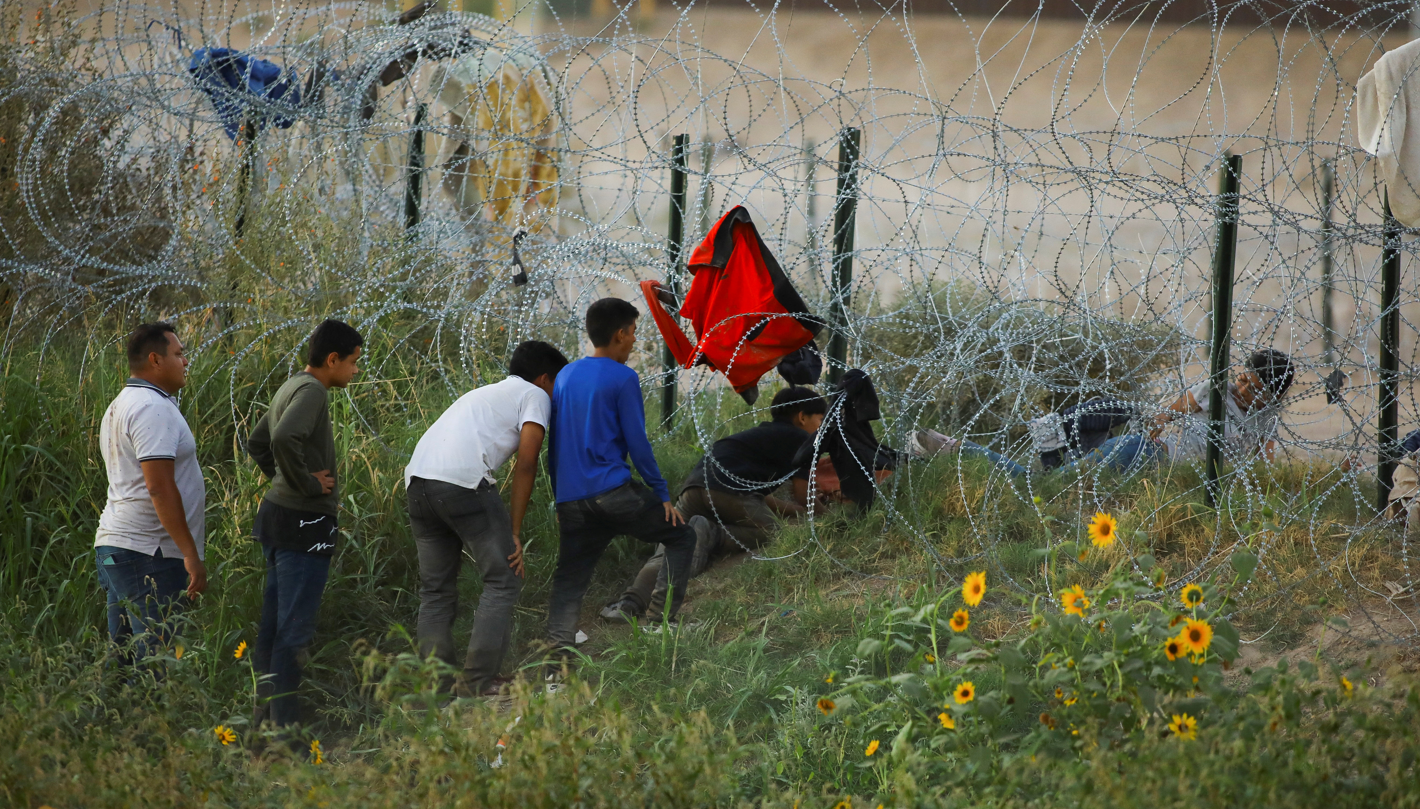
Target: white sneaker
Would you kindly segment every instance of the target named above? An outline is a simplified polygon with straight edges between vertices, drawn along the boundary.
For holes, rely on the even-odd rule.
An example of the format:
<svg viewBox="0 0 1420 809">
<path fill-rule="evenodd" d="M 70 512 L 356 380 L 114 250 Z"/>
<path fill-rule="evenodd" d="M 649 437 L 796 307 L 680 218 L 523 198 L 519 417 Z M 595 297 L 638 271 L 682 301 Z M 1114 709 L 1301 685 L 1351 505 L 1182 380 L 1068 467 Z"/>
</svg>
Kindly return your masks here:
<svg viewBox="0 0 1420 809">
<path fill-rule="evenodd" d="M 910 456 L 918 458 L 929 459 L 939 454 L 954 452 L 959 448 L 960 442 L 950 437 L 930 429 L 916 431 L 909 436 L 907 452 Z"/>
</svg>

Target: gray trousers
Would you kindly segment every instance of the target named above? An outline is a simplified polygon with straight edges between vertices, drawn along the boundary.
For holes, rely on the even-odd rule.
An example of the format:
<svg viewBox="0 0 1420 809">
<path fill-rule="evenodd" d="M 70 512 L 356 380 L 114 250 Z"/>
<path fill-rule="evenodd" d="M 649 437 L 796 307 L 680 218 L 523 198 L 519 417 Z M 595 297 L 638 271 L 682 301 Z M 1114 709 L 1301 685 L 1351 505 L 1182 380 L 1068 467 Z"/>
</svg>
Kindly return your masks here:
<svg viewBox="0 0 1420 809">
<path fill-rule="evenodd" d="M 457 665 L 451 631 L 458 609 L 458 575 L 465 552 L 479 568 L 484 583 L 463 665 L 463 681 L 471 688 L 479 689 L 499 674 L 511 641 L 512 613 L 524 583 L 509 566 L 507 557 L 514 552 L 511 519 L 496 488 L 486 481 L 475 490 L 444 482 L 414 477 L 408 486 L 408 505 L 420 570 L 420 604 L 417 633 L 421 655 L 432 653 L 449 665 Z"/>
<path fill-rule="evenodd" d="M 714 559 L 739 552 L 759 550 L 769 543 L 777 527 L 776 517 L 765 501 L 765 496 L 725 492 L 695 487 L 684 490 L 678 499 L 677 507 L 696 531 L 697 541 L 690 572 L 692 578 L 701 574 Z M 621 599 L 630 599 L 654 617 L 662 614 L 668 585 L 664 569 L 664 546 L 658 546 L 654 555 L 649 559 L 623 594 Z"/>
</svg>

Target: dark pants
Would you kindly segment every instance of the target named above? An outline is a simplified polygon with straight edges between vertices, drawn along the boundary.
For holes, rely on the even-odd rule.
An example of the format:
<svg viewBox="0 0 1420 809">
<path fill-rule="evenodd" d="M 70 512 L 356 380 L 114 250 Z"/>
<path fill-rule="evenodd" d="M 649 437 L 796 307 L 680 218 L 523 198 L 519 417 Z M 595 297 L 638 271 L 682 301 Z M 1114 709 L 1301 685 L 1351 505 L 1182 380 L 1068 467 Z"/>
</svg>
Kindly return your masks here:
<svg viewBox="0 0 1420 809">
<path fill-rule="evenodd" d="M 762 495 L 725 492 L 694 486 L 683 491 L 676 505 L 689 522 L 698 517 L 705 518 L 707 525 L 698 527 L 696 545 L 689 574 L 692 579 L 703 573 L 715 559 L 738 552 L 759 550 L 769 543 L 779 523 Z M 640 610 L 649 610 L 652 617 L 659 617 L 664 609 L 664 602 L 669 583 L 664 564 L 666 548 L 658 546 L 656 552 L 646 563 L 621 598 L 632 600 Z"/>
<path fill-rule="evenodd" d="M 260 627 L 253 656 L 253 665 L 258 675 L 271 675 L 262 679 L 258 687 L 258 700 L 269 705 L 270 719 L 279 727 L 299 722 L 299 704 L 297 698 L 303 664 L 308 657 L 308 646 L 314 634 L 316 617 L 328 576 L 330 556 L 276 548 L 270 545 L 262 545 L 267 573 Z M 258 718 L 266 716 L 259 706 Z"/>
<path fill-rule="evenodd" d="M 554 648 L 571 649 L 584 598 L 591 581 L 595 566 L 611 540 L 618 535 L 629 535 L 643 542 L 664 545 L 673 595 L 671 613 L 677 612 L 684 598 L 696 539 L 691 527 L 683 524 L 674 525 L 666 519 L 663 505 L 651 491 L 642 484 L 633 481 L 595 497 L 557 504 L 560 535 L 559 557 L 552 583 L 547 636 Z"/>
<path fill-rule="evenodd" d="M 95 552 L 99 582 L 107 592 L 107 619 L 110 638 L 121 647 L 122 662 L 129 664 L 147 657 L 169 641 L 173 633 L 172 622 L 180 612 L 189 580 L 182 557 L 164 557 L 160 549 L 152 556 L 136 551 L 110 546 L 97 546 Z"/>
<path fill-rule="evenodd" d="M 511 520 L 497 489 L 486 481 L 475 490 L 444 482 L 415 477 L 410 481 L 407 500 L 420 569 L 420 605 L 417 630 L 421 655 L 433 654 L 450 665 L 456 665 L 451 629 L 458 609 L 458 575 L 465 552 L 480 570 L 483 586 L 463 666 L 465 684 L 478 690 L 499 674 L 511 640 L 513 611 L 524 582 L 510 567 L 507 557 L 514 552 Z"/>
</svg>

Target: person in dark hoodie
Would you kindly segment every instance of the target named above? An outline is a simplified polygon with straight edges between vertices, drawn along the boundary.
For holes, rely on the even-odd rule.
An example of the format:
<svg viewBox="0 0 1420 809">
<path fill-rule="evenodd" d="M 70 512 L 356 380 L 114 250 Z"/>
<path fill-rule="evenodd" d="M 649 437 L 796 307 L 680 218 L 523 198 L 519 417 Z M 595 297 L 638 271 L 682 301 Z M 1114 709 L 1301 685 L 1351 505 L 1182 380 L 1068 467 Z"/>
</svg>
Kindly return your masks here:
<svg viewBox="0 0 1420 809">
<path fill-rule="evenodd" d="M 261 543 L 266 565 L 266 578 L 260 626 L 252 662 L 259 675 L 257 725 L 268 719 L 281 728 L 299 722 L 298 692 L 303 658 L 314 632 L 316 618 L 337 540 L 338 490 L 337 458 L 328 400 L 328 389 L 346 387 L 357 373 L 364 338 L 345 322 L 329 319 L 321 323 L 309 337 L 307 366 L 280 387 L 250 436 L 247 449 L 263 474 L 272 481 L 256 516 L 252 535 Z"/>
<path fill-rule="evenodd" d="M 676 505 L 696 534 L 696 545 L 689 576 L 699 576 L 715 558 L 742 551 L 752 552 L 768 545 L 780 519 L 797 517 L 806 511 L 810 469 L 801 452 L 807 443 L 810 447 L 828 409 L 824 397 L 805 387 L 790 386 L 777 392 L 770 407 L 771 420 L 721 439 L 693 467 L 682 488 Z M 620 598 L 600 611 L 603 619 L 625 622 L 649 613 L 654 619 L 663 611 L 668 582 L 664 567 L 665 551 L 662 545 L 647 562 Z M 785 500 L 771 495 L 787 480 L 792 484 L 793 500 Z"/>
</svg>

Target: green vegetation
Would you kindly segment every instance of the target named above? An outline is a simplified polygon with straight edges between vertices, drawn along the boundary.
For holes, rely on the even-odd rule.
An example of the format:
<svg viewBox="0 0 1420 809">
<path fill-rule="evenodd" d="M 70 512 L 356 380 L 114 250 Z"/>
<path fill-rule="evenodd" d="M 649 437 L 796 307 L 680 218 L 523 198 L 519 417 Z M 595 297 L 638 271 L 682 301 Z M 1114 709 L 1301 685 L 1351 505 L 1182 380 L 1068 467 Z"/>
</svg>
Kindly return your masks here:
<svg viewBox="0 0 1420 809">
<path fill-rule="evenodd" d="M 1317 523 L 1302 529 L 1266 517 L 1217 525 L 1184 475 L 1162 489 L 1146 482 L 1044 480 L 1037 502 L 991 478 L 989 468 L 945 459 L 904 469 L 883 504 L 863 516 L 836 510 L 785 531 L 767 554 L 782 559 L 721 567 L 692 585 L 690 609 L 699 627 L 665 635 L 602 625 L 591 611 L 617 592 L 648 550 L 620 540 L 608 554 L 587 601 L 588 655 L 567 692 L 541 694 L 537 653 L 556 541 L 545 475 L 530 514 L 529 582 L 517 615 L 515 660 L 528 666 L 528 681 L 511 701 L 437 707 L 438 666 L 416 659 L 409 636 L 417 609 L 415 558 L 403 511 L 402 464 L 415 439 L 456 391 L 431 372 L 427 347 L 376 336 L 368 354 L 382 374 L 337 398 L 338 441 L 346 464 L 342 548 L 332 569 L 306 685 L 324 763 L 290 754 L 251 728 L 252 671 L 233 649 L 254 639 L 262 572 L 258 549 L 246 536 L 263 483 L 237 452 L 239 432 L 291 366 L 285 351 L 234 358 L 214 345 L 199 353 L 182 406 L 196 433 L 209 485 L 209 591 L 167 657 L 165 682 L 129 684 L 109 665 L 90 546 L 105 487 L 94 444 L 98 419 L 122 379 L 117 349 L 61 340 L 14 350 L 0 390 L 0 487 L 11 506 L 0 517 L 0 682 L 1 797 L 12 806 L 349 805 L 593 806 L 791 805 L 1059 805 L 1178 806 L 1225 802 L 1314 806 L 1415 801 L 1414 729 L 1420 693 L 1407 675 L 1309 657 L 1302 666 L 1222 670 L 1240 634 L 1302 637 L 1346 601 L 1333 581 L 1312 576 L 1342 545 L 1333 526 L 1355 523 L 1355 500 L 1339 490 L 1305 504 Z M 1171 579 L 1202 565 L 1209 573 L 1202 616 L 1214 626 L 1212 655 L 1202 664 L 1160 662 L 1178 594 L 1153 591 L 1153 575 Z M 1278 502 L 1321 487 L 1329 469 L 1254 470 L 1259 489 Z M 656 445 L 668 476 L 677 480 L 697 454 L 694 423 L 685 419 Z M 966 572 L 986 570 L 987 592 L 958 641 L 948 624 Z M 1083 524 L 1102 494 L 1121 521 L 1116 543 L 1089 547 Z M 700 429 L 736 430 L 751 418 L 735 398 L 710 399 Z M 1024 593 L 1057 592 L 1078 584 L 1093 603 L 1085 621 Z M 1073 658 L 1075 706 L 1056 704 L 1054 662 Z M 1198 719 L 1196 740 L 1172 739 L 1165 726 L 1180 711 Z M 947 694 L 968 678 L 977 690 L 974 702 L 958 707 Z M 1372 570 L 1365 536 L 1352 539 L 1352 565 Z M 1238 548 L 1267 549 L 1265 562 L 1251 570 Z M 465 576 L 465 605 L 475 602 L 479 584 Z M 815 707 L 821 697 L 837 703 L 828 716 Z M 219 725 L 236 737 L 223 746 Z"/>
</svg>

